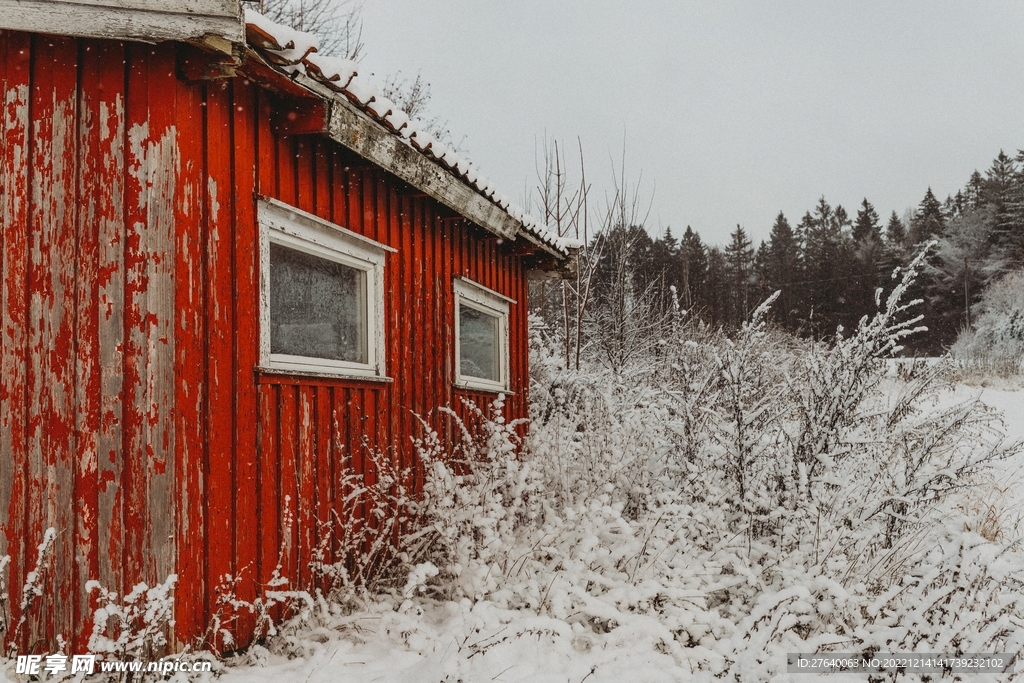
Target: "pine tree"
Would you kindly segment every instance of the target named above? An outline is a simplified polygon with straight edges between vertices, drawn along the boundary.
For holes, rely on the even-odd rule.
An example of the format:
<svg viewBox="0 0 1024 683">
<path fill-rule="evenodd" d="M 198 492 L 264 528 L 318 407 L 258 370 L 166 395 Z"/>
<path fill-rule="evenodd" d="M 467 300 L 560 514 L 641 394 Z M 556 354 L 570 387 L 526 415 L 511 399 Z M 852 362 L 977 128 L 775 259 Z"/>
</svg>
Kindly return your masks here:
<svg viewBox="0 0 1024 683">
<path fill-rule="evenodd" d="M 949 216 L 950 220 L 961 216 L 968 207 L 967 200 L 962 190 L 958 190 L 953 200 L 953 213 Z"/>
<path fill-rule="evenodd" d="M 833 211 L 834 221 L 840 230 L 851 227 L 852 223 L 845 208 L 838 204 Z"/>
<path fill-rule="evenodd" d="M 753 273 L 754 251 L 751 243 L 742 227 L 737 224 L 736 229 L 730 234 L 730 242 L 725 251 L 728 276 L 730 283 L 731 314 L 729 322 L 737 326 L 741 325 L 751 310 L 750 286 Z"/>
<path fill-rule="evenodd" d="M 662 237 L 654 241 L 650 246 L 649 267 L 652 271 L 650 275 L 654 278 L 654 296 L 662 313 L 667 313 L 673 305 L 673 287 L 678 292 L 681 282 L 679 273 L 678 242 L 673 235 L 669 226 Z"/>
<path fill-rule="evenodd" d="M 834 211 L 823 195 L 821 196 L 812 214 L 815 226 L 819 229 L 824 229 L 827 227 L 834 227 L 834 221 L 835 215 Z"/>
<path fill-rule="evenodd" d="M 975 302 L 993 275 L 1002 272 L 1004 265 L 995 253 L 997 249 L 988 239 L 992 221 L 992 209 L 987 207 L 968 210 L 951 221 L 937 245 L 934 258 L 930 259 L 929 267 L 924 275 L 927 279 L 926 293 L 933 320 L 928 322 L 929 331 L 928 338 L 931 348 L 940 349 L 946 347 L 953 342 L 957 334 L 967 323 L 966 309 L 968 301 Z"/>
<path fill-rule="evenodd" d="M 857 212 L 856 219 L 853 225 L 852 234 L 853 239 L 857 242 L 863 242 L 870 238 L 881 243 L 880 220 L 878 215 L 872 204 L 864 197 L 861 207 Z"/>
<path fill-rule="evenodd" d="M 1009 241 L 1010 247 L 1006 254 L 1007 258 L 1019 262 L 1024 260 L 1024 150 L 1019 150 L 1015 160 L 1015 170 L 1011 179 L 1011 186 L 1008 194 L 1006 210 L 1009 215 Z"/>
<path fill-rule="evenodd" d="M 941 204 L 929 187 L 914 216 L 911 227 L 911 236 L 913 244 L 919 244 L 940 235 L 945 227 L 945 220 Z"/>
<path fill-rule="evenodd" d="M 767 266 L 769 258 L 769 248 L 768 243 L 762 240 L 755 253 L 752 269 L 750 294 L 754 303 L 758 304 L 767 299 L 776 289 L 770 287 L 767 274 Z M 777 307 L 770 313 L 777 319 L 781 318 Z"/>
<path fill-rule="evenodd" d="M 806 308 L 808 328 L 819 336 L 831 336 L 839 323 L 848 326 L 851 322 L 855 323 L 854 313 L 848 305 L 848 292 L 853 248 L 852 241 L 843 231 L 843 213 L 837 214 L 822 196 L 805 230 L 806 236 L 803 253 L 804 271 L 808 280 Z"/>
<path fill-rule="evenodd" d="M 911 219 L 911 240 L 918 249 L 928 242 L 942 237 L 946 230 L 946 222 L 941 205 L 929 186 L 922 201 Z M 930 252 L 925 273 L 912 283 L 907 291 L 907 297 L 912 300 L 922 299 L 924 302 L 917 312 L 924 316 L 927 325 L 931 326 L 936 325 L 938 315 L 933 305 L 935 300 L 927 295 L 932 286 L 930 279 L 933 275 L 935 256 Z M 936 336 L 934 331 L 927 335 L 907 342 L 907 348 L 916 353 L 934 354 L 941 350 L 935 346 Z"/>
<path fill-rule="evenodd" d="M 704 298 L 708 267 L 708 257 L 707 250 L 698 234 L 688 225 L 679 246 L 677 259 L 679 263 L 681 279 L 680 296 L 680 303 L 686 310 L 699 309 L 707 304 Z"/>
<path fill-rule="evenodd" d="M 1007 155 L 1001 150 L 986 173 L 982 191 L 984 201 L 995 206 L 997 212 L 1005 208 L 1017 169 L 1015 160 Z"/>
<path fill-rule="evenodd" d="M 887 247 L 898 250 L 901 255 L 906 246 L 907 240 L 907 233 L 905 227 L 895 211 L 893 211 L 886 227 L 885 240 Z"/>
<path fill-rule="evenodd" d="M 983 202 L 984 180 L 979 172 L 976 169 L 972 174 L 965 189 L 964 195 L 967 203 L 971 208 L 978 208 Z"/>
<path fill-rule="evenodd" d="M 799 292 L 797 286 L 793 284 L 801 279 L 800 246 L 796 234 L 790 225 L 784 214 L 780 211 L 773 225 L 767 246 L 762 268 L 769 293 L 779 290 L 781 294 L 775 308 L 775 318 L 788 329 L 796 330 L 798 318 Z"/>
<path fill-rule="evenodd" d="M 1016 251 L 1016 240 L 1013 210 L 1014 198 L 1014 181 L 1017 174 L 1016 162 L 1001 150 L 986 173 L 982 194 L 984 202 L 993 209 L 994 222 L 991 240 L 1004 251 Z"/>
<path fill-rule="evenodd" d="M 854 244 L 853 276 L 850 285 L 850 304 L 854 312 L 854 317 L 873 314 L 875 310 L 874 299 L 875 290 L 880 285 L 880 266 L 883 260 L 883 243 L 878 215 L 872 204 L 865 197 L 857 214 L 852 233 Z"/>
<path fill-rule="evenodd" d="M 704 300 L 712 326 L 717 326 L 727 324 L 728 320 L 730 300 L 730 285 L 728 275 L 728 269 L 725 255 L 719 247 L 712 247 L 707 252 L 707 269 L 706 274 Z"/>
<path fill-rule="evenodd" d="M 879 263 L 880 285 L 884 287 L 888 284 L 895 269 L 905 265 L 907 257 L 907 233 L 905 227 L 894 210 L 891 214 L 885 230 L 885 236 L 881 258 Z"/>
</svg>

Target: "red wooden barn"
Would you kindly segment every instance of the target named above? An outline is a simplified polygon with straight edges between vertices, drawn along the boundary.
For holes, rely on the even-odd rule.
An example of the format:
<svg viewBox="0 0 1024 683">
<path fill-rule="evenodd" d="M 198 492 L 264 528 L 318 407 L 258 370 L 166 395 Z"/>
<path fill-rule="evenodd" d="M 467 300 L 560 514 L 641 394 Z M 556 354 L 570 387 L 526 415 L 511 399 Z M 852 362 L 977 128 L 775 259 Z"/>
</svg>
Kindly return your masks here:
<svg viewBox="0 0 1024 683">
<path fill-rule="evenodd" d="M 352 74 L 352 63 L 318 56 L 307 38 L 242 12 L 237 0 L 0 0 L 0 352 L 0 554 L 9 556 L 4 638 L 10 640 L 22 615 L 23 589 L 47 529 L 55 529 L 46 572 L 16 639 L 22 652 L 51 652 L 61 636 L 82 653 L 92 615 L 87 580 L 123 593 L 140 581 L 153 585 L 176 573 L 174 643 L 181 648 L 205 629 L 223 575 L 243 576 L 239 596 L 251 599 L 284 555 L 284 571 L 297 585 L 309 579 L 307 565 L 340 494 L 339 481 L 349 466 L 360 472 L 371 449 L 410 465 L 418 415 L 468 398 L 482 405 L 505 391 L 511 418 L 527 413 L 527 275 L 565 266 L 567 246 L 519 212 L 473 168 Z"/>
</svg>

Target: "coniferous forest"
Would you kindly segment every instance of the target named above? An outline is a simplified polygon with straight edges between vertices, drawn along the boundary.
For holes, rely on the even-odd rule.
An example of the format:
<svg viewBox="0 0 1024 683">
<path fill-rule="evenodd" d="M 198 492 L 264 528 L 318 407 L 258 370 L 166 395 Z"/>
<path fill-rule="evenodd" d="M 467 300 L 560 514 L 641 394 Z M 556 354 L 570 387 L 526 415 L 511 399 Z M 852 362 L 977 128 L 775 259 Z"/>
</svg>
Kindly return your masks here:
<svg viewBox="0 0 1024 683">
<path fill-rule="evenodd" d="M 941 201 L 929 186 L 916 208 L 901 217 L 894 211 L 884 217 L 867 197 L 853 210 L 831 203 L 823 196 L 799 218 L 778 213 L 767 240 L 756 246 L 744 228 L 737 224 L 725 246 L 710 245 L 689 225 L 682 232 L 670 228 L 654 239 L 642 226 L 618 221 L 594 239 L 606 241 L 605 248 L 589 250 L 600 256 L 594 266 L 594 299 L 601 311 L 625 284 L 634 302 L 663 312 L 676 305 L 712 327 L 737 328 L 771 293 L 780 292 L 770 314 L 773 323 L 798 335 L 824 339 L 835 334 L 838 326 L 852 330 L 863 316 L 876 313 L 875 290 L 890 291 L 895 284 L 892 271 L 907 264 L 926 244 L 933 242 L 925 270 L 910 295 L 923 301 L 919 310 L 929 331 L 908 340 L 907 353 L 937 355 L 952 344 L 960 330 L 970 325 L 970 307 L 977 302 L 988 284 L 1024 263 L 1024 150 L 1012 157 L 1001 151 L 985 172 L 974 171 L 961 190 Z"/>
</svg>

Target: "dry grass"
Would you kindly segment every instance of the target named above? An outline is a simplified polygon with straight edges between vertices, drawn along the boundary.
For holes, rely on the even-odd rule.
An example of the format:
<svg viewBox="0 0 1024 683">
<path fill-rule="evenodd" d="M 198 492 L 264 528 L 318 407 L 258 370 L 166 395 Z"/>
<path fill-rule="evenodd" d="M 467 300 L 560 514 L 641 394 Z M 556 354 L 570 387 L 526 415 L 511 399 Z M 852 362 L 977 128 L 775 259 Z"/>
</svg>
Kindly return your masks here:
<svg viewBox="0 0 1024 683">
<path fill-rule="evenodd" d="M 1024 518 L 1024 505 L 1014 501 L 1014 491 L 1018 489 L 1022 483 L 1017 475 L 1008 480 L 990 473 L 986 481 L 978 482 L 977 486 L 967 490 L 958 507 L 965 513 L 964 531 L 976 533 L 991 542 L 1007 542 L 1019 535 L 1021 523 Z"/>
</svg>

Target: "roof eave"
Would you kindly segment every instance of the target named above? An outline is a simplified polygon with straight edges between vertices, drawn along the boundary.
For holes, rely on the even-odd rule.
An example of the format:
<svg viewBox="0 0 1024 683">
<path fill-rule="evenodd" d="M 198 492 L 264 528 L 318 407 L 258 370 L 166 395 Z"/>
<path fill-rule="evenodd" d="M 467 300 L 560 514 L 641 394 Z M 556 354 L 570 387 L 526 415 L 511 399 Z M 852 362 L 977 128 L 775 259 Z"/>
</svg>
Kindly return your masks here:
<svg viewBox="0 0 1024 683">
<path fill-rule="evenodd" d="M 325 135 L 368 160 L 492 234 L 507 240 L 523 239 L 559 260 L 570 258 L 569 254 L 535 236 L 523 223 L 436 162 L 432 160 L 356 106 L 345 96 L 302 72 L 286 75 L 267 63 L 258 52 L 249 48 L 246 53 L 245 63 L 255 63 L 272 71 L 292 91 L 297 85 L 327 105 Z"/>
<path fill-rule="evenodd" d="M 341 96 L 333 95 L 330 102 L 328 137 L 350 149 L 488 231 L 505 239 L 515 239 L 522 228 L 522 224 L 457 178 L 413 148 L 403 140 L 372 120 Z"/>
</svg>

